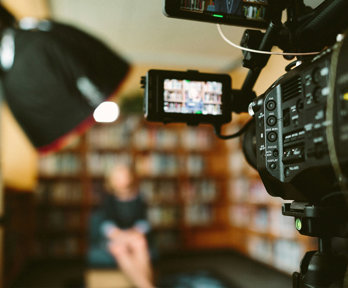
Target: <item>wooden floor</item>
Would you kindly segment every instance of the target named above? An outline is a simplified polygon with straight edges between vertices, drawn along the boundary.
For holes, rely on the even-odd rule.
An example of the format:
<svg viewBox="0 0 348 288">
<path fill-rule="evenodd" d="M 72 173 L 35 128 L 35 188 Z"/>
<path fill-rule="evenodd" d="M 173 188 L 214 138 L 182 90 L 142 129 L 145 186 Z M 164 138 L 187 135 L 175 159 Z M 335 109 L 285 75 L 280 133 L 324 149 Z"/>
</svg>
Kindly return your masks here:
<svg viewBox="0 0 348 288">
<path fill-rule="evenodd" d="M 288 288 L 292 287 L 291 277 L 268 267 L 232 252 L 220 251 L 213 252 L 180 254 L 167 256 L 157 261 L 154 266 L 158 283 L 167 275 L 180 272 L 204 270 L 207 271 L 212 271 L 228 281 L 234 283 L 233 287 L 244 288 Z M 34 261 L 29 265 L 18 279 L 13 287 L 18 288 L 83 288 L 87 287 L 84 279 L 87 271 L 83 260 L 57 261 L 41 261 Z"/>
</svg>

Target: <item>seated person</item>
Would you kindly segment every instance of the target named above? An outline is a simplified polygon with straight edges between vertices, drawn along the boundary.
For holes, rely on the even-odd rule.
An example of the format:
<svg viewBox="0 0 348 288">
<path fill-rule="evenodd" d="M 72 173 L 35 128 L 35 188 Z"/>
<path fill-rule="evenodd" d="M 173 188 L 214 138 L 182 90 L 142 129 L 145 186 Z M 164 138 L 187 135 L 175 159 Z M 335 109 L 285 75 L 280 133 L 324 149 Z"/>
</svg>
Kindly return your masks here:
<svg viewBox="0 0 348 288">
<path fill-rule="evenodd" d="M 132 282 L 137 287 L 143 288 L 152 287 L 152 271 L 148 246 L 146 237 L 150 230 L 150 226 L 146 218 L 146 205 L 140 196 L 135 183 L 135 178 L 130 167 L 124 164 L 119 164 L 114 167 L 107 176 L 107 187 L 109 194 L 95 215 L 94 214 L 91 220 L 100 224 L 96 231 L 92 232 L 92 246 L 89 252 L 88 258 L 91 265 L 102 267 L 117 263 L 119 267 Z M 96 226 L 96 223 L 92 223 L 92 226 Z"/>
</svg>

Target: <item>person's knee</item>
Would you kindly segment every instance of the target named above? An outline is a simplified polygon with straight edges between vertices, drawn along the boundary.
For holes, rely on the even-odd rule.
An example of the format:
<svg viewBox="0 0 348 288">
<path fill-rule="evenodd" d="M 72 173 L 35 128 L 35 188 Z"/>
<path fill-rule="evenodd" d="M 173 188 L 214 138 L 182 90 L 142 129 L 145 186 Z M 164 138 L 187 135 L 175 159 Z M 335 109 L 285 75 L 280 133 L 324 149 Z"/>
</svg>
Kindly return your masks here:
<svg viewBox="0 0 348 288">
<path fill-rule="evenodd" d="M 135 249 L 139 250 L 143 250 L 148 249 L 147 241 L 144 235 L 140 234 L 132 240 L 135 240 L 133 241 L 132 241 L 132 245 Z"/>
<path fill-rule="evenodd" d="M 116 244 L 114 243 L 110 243 L 109 246 L 109 250 L 112 255 L 117 258 L 123 257 L 127 252 L 126 250 L 127 250 L 125 246 L 123 245 Z"/>
</svg>

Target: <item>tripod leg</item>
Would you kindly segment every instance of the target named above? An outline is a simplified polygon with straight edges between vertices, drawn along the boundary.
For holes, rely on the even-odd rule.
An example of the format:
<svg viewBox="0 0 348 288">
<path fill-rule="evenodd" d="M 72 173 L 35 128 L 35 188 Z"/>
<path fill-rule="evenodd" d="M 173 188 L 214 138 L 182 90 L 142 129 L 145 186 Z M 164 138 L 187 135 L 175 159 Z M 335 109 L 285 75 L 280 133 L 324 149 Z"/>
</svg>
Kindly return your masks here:
<svg viewBox="0 0 348 288">
<path fill-rule="evenodd" d="M 300 288 L 301 278 L 301 274 L 298 272 L 294 272 L 292 275 L 292 281 L 293 279 L 292 286 L 294 288 Z"/>
<path fill-rule="evenodd" d="M 324 253 L 317 251 L 311 251 L 306 253 L 301 263 L 301 269 L 300 273 L 296 272 L 293 275 L 293 287 L 300 288 L 313 288 L 336 287 L 344 287 L 343 284 L 344 277 L 347 267 L 346 260 L 342 257 L 335 255 L 331 253 Z"/>
</svg>

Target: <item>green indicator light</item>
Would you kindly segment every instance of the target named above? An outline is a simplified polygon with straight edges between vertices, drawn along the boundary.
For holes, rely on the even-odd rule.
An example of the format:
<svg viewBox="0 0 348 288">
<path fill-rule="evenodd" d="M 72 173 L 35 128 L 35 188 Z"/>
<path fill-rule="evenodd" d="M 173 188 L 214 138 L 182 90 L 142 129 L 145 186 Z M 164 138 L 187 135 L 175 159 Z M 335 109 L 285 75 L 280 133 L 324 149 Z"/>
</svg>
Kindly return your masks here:
<svg viewBox="0 0 348 288">
<path fill-rule="evenodd" d="M 217 14 L 213 14 L 213 17 L 219 18 L 223 18 L 225 16 Z"/>
<path fill-rule="evenodd" d="M 302 223 L 300 219 L 298 217 L 295 222 L 295 226 L 298 231 L 300 231 L 302 228 Z"/>
</svg>

